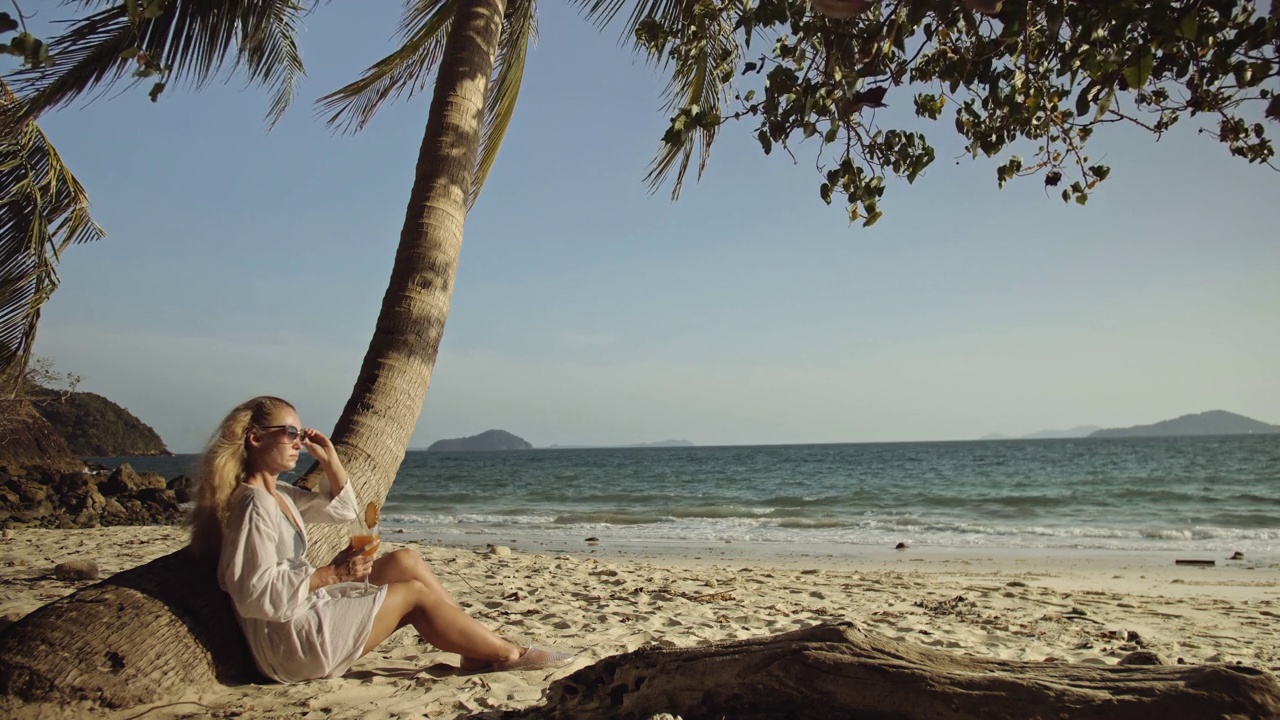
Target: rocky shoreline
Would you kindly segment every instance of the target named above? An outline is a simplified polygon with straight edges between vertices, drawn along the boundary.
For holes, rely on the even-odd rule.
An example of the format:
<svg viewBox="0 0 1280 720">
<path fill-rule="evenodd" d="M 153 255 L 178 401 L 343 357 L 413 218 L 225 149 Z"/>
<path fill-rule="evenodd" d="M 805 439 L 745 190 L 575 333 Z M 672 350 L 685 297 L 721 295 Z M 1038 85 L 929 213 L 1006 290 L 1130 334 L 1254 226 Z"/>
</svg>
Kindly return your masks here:
<svg viewBox="0 0 1280 720">
<path fill-rule="evenodd" d="M 169 480 L 155 473 L 137 473 L 126 463 L 113 470 L 100 466 L 89 467 L 81 471 L 69 471 L 37 466 L 0 466 L 0 528 L 53 528 L 64 529 L 124 525 L 173 525 L 185 522 L 187 515 L 185 504 L 194 501 L 195 481 L 183 474 Z"/>
</svg>

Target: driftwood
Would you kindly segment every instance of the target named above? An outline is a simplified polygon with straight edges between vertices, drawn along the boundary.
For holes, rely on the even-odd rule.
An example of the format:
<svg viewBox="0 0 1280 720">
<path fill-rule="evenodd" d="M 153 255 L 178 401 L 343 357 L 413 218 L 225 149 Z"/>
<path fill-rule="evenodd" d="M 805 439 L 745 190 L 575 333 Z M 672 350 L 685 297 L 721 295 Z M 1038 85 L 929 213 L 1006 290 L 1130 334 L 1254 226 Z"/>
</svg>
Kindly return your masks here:
<svg viewBox="0 0 1280 720">
<path fill-rule="evenodd" d="M 261 679 L 233 612 L 229 597 L 218 588 L 213 569 L 192 559 L 186 548 L 114 576 L 38 609 L 0 633 L 0 718 L 67 717 L 70 708 L 126 708 L 176 697 L 192 689 Z"/>
<path fill-rule="evenodd" d="M 870 720 L 1018 720 L 1078 718 L 1092 720 L 1233 720 L 1280 718 L 1280 684 L 1273 675 L 1257 669 L 1231 665 L 1177 666 L 1106 666 L 1008 661 L 957 655 L 865 633 L 847 624 L 820 626 L 769 637 L 684 649 L 645 649 L 604 659 L 551 684 L 545 705 L 503 715 L 505 720 L 517 718 L 643 720 L 664 712 L 690 720 L 731 718 L 735 720 L 856 718 Z"/>
</svg>

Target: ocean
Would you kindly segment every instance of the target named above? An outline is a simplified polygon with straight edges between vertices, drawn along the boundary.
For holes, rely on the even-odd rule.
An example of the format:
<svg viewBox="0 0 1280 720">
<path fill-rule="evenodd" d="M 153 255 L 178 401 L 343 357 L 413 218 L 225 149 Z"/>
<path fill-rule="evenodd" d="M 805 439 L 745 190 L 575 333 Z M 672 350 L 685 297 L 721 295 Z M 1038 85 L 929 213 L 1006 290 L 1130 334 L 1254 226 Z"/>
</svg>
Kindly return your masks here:
<svg viewBox="0 0 1280 720">
<path fill-rule="evenodd" d="M 597 538 L 602 547 L 729 544 L 783 552 L 814 548 L 920 546 L 982 550 L 1013 549 L 1171 551 L 1270 553 L 1280 549 L 1280 434 L 1226 437 L 1045 440 L 609 449 L 556 449 L 478 453 L 408 452 L 383 512 L 383 532 L 466 546 L 488 537 L 553 547 L 582 547 L 585 538 Z M 194 455 L 161 458 L 97 458 L 108 467 L 124 462 L 171 477 L 191 470 Z"/>
</svg>

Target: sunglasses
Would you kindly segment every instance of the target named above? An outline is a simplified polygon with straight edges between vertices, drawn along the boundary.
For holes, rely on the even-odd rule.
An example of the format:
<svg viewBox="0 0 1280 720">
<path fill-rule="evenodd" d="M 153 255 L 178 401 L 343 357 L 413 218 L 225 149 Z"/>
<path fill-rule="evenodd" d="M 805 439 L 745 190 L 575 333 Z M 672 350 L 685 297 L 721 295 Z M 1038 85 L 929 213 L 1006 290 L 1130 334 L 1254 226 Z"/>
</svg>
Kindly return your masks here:
<svg viewBox="0 0 1280 720">
<path fill-rule="evenodd" d="M 258 426 L 258 430 L 275 430 L 284 429 L 286 438 L 290 442 L 296 441 L 300 438 L 305 440 L 305 436 L 303 433 L 303 429 L 292 425 L 274 425 L 270 426 Z"/>
</svg>

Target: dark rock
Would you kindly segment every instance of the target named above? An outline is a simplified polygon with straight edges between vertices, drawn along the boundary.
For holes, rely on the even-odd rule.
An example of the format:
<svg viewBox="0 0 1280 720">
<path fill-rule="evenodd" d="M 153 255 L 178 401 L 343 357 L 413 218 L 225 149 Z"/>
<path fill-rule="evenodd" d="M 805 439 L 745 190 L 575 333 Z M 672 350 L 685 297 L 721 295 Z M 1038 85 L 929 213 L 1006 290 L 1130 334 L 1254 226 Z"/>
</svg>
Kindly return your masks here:
<svg viewBox="0 0 1280 720">
<path fill-rule="evenodd" d="M 114 498 L 107 498 L 100 513 L 100 521 L 105 525 L 120 525 L 128 523 L 128 514 L 122 505 Z"/>
<path fill-rule="evenodd" d="M 1121 658 L 1117 664 L 1122 665 L 1156 666 L 1165 664 L 1162 658 L 1154 652 L 1147 650 L 1139 650 L 1130 653 Z"/>
<path fill-rule="evenodd" d="M 98 527 L 100 524 L 100 515 L 98 511 L 90 508 L 86 508 L 70 519 L 70 526 L 80 528 L 87 528 Z"/>
<path fill-rule="evenodd" d="M 1245 556 L 1241 551 L 1236 551 L 1227 559 L 1232 560 L 1243 560 Z"/>
<path fill-rule="evenodd" d="M 177 510 L 177 500 L 174 491 L 166 489 L 145 488 L 136 492 L 135 497 L 145 505 L 152 505 L 162 510 Z"/>
<path fill-rule="evenodd" d="M 185 475 L 179 475 L 168 482 L 167 487 L 173 491 L 179 503 L 193 502 L 196 498 L 196 492 L 197 482 L 192 478 Z"/>
<path fill-rule="evenodd" d="M 47 499 L 50 492 L 48 487 L 37 480 L 24 478 L 12 481 L 16 485 L 15 489 L 20 501 L 25 504 L 30 503 L 37 503 Z"/>
<path fill-rule="evenodd" d="M 150 521 L 150 517 L 139 500 L 132 498 L 120 498 L 119 503 L 129 524 L 145 524 Z"/>
<path fill-rule="evenodd" d="M 23 617 L 20 613 L 15 612 L 11 612 L 0 616 L 0 631 L 15 623 Z"/>
<path fill-rule="evenodd" d="M 56 489 L 63 505 L 71 512 L 78 512 L 85 509 L 90 509 L 96 513 L 101 511 L 106 501 L 93 477 L 84 473 L 66 473 L 58 481 Z"/>
<path fill-rule="evenodd" d="M 53 514 L 54 510 L 50 503 L 46 501 L 42 501 L 38 503 L 27 504 L 12 512 L 11 520 L 27 525 L 36 524 L 41 520 Z"/>
<path fill-rule="evenodd" d="M 896 550 L 903 550 L 908 549 L 908 545 L 904 542 L 898 542 L 895 547 Z"/>
<path fill-rule="evenodd" d="M 0 469 L 0 528 L 15 527 L 80 528 L 104 525 L 152 524 L 171 524 L 183 522 L 186 518 L 174 491 L 170 489 L 162 476 L 150 473 L 138 475 L 126 463 L 105 479 L 81 468 L 72 472 L 57 467 L 43 468 L 34 465 L 18 469 L 20 474 L 11 473 L 12 466 Z M 181 488 L 183 479 L 175 478 Z"/>
<path fill-rule="evenodd" d="M 144 488 L 151 488 L 164 489 L 167 485 L 162 477 L 151 473 L 141 476 L 136 473 L 129 464 L 125 463 L 118 467 L 101 486 L 101 492 L 106 495 L 131 495 Z"/>
<path fill-rule="evenodd" d="M 65 581 L 76 581 L 97 580 L 101 574 L 95 560 L 74 560 L 61 563 L 54 567 L 54 575 L 57 579 Z"/>
<path fill-rule="evenodd" d="M 585 542 L 592 543 L 598 543 L 600 538 L 593 536 L 591 537 L 586 538 Z"/>
</svg>

